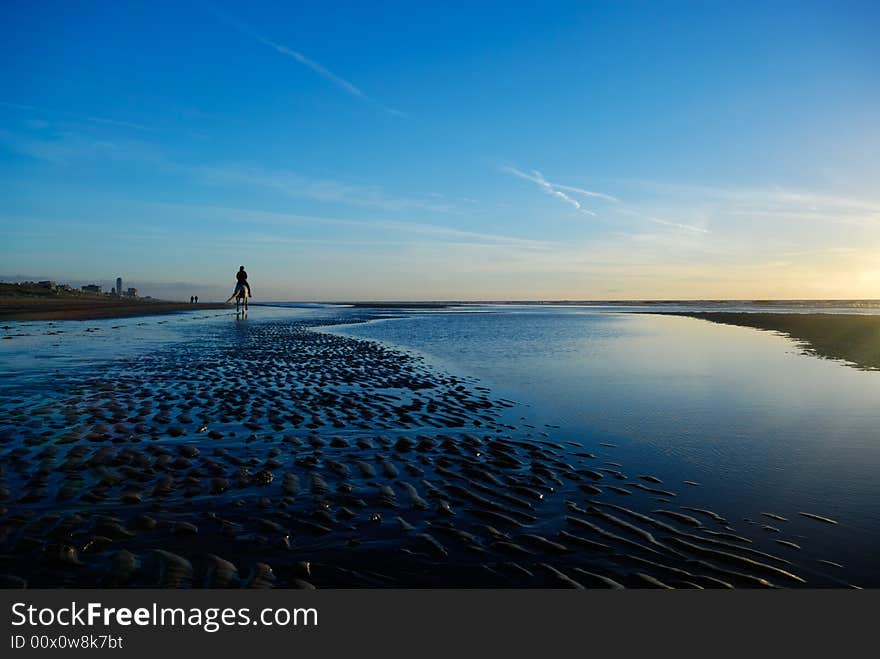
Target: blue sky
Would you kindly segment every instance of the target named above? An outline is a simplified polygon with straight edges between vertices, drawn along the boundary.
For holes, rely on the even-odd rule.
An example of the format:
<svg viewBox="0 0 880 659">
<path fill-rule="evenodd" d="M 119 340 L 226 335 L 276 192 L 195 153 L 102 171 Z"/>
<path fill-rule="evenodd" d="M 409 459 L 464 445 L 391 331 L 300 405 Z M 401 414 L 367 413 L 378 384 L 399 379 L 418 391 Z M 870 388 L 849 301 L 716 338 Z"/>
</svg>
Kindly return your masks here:
<svg viewBox="0 0 880 659">
<path fill-rule="evenodd" d="M 6 2 L 0 24 L 0 220 L 5 238 L 0 278 L 35 277 L 110 284 L 117 274 L 146 293 L 168 297 L 224 298 L 239 264 L 247 265 L 257 299 L 519 299 L 880 297 L 880 6 L 875 2 L 697 2 L 391 3 L 185 2 Z"/>
</svg>

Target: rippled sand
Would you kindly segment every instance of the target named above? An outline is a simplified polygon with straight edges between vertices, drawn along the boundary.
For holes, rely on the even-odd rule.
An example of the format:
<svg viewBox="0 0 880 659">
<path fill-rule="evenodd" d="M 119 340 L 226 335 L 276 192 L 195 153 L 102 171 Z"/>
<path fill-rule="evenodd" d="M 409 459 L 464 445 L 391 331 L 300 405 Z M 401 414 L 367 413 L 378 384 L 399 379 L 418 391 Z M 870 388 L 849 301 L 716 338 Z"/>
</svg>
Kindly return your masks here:
<svg viewBox="0 0 880 659">
<path fill-rule="evenodd" d="M 786 519 L 771 513 L 762 521 L 726 519 L 710 510 L 676 505 L 676 489 L 698 487 L 697 483 L 664 483 L 650 474 L 630 473 L 613 459 L 614 446 L 603 442 L 592 448 L 556 435 L 553 427 L 532 428 L 514 402 L 496 398 L 477 382 L 432 368 L 419 357 L 372 342 L 321 332 L 315 320 L 223 323 L 200 340 L 59 376 L 48 383 L 14 382 L 4 385 L 0 418 L 0 586 L 69 587 L 467 587 L 471 586 L 703 588 L 846 585 L 834 579 L 834 561 L 800 561 L 801 544 L 784 534 Z M 779 553 L 754 550 L 751 533 L 765 533 L 778 532 Z M 813 514 L 815 524 L 835 523 Z"/>
</svg>

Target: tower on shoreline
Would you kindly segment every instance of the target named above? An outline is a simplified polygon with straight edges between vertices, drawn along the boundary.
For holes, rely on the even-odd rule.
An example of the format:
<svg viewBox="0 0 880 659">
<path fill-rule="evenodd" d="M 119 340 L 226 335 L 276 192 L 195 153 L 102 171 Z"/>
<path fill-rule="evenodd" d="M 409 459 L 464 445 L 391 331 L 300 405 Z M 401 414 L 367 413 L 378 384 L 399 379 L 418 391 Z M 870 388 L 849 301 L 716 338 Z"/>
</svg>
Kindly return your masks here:
<svg viewBox="0 0 880 659">
<path fill-rule="evenodd" d="M 116 282 L 116 294 L 118 297 L 122 297 L 122 279 L 121 277 L 117 277 Z"/>
</svg>

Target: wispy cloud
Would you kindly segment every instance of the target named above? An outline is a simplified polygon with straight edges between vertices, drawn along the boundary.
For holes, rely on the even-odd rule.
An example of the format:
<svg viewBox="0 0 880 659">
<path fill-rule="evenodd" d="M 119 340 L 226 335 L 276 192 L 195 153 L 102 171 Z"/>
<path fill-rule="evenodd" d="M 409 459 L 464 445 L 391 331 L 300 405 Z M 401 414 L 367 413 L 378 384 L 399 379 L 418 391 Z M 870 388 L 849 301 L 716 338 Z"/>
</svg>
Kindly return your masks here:
<svg viewBox="0 0 880 659">
<path fill-rule="evenodd" d="M 564 193 L 556 189 L 536 170 L 532 174 L 528 174 L 510 166 L 501 168 L 502 170 L 513 175 L 536 184 L 546 193 L 563 201 L 582 213 L 595 216 L 595 212 L 582 208 L 581 204 Z"/>
<path fill-rule="evenodd" d="M 89 116 L 81 118 L 89 122 L 126 128 L 141 131 L 148 131 L 153 130 L 151 127 L 133 122 L 129 121 L 108 118 L 104 117 Z"/>
<path fill-rule="evenodd" d="M 352 83 L 335 74 L 317 62 L 308 58 L 304 55 L 285 46 L 276 43 L 256 33 L 252 34 L 259 42 L 272 48 L 282 54 L 290 57 L 309 68 L 319 75 L 353 96 L 363 99 L 368 99 L 367 95 L 359 88 Z"/>
<path fill-rule="evenodd" d="M 414 211 L 452 215 L 464 215 L 468 212 L 457 200 L 448 200 L 442 195 L 422 195 L 409 191 L 402 194 L 386 191 L 382 186 L 309 176 L 283 169 L 271 169 L 249 164 L 192 164 L 173 159 L 152 142 L 140 140 L 96 139 L 89 135 L 73 131 L 56 131 L 37 134 L 20 131 L 16 132 L 0 129 L 0 148 L 59 166 L 68 166 L 78 161 L 99 160 L 145 165 L 173 176 L 211 187 L 247 188 L 272 191 L 292 198 L 392 212 Z M 473 200 L 466 200 L 469 207 L 473 205 Z"/>
<path fill-rule="evenodd" d="M 113 157 L 118 150 L 115 144 L 107 141 L 90 139 L 78 135 L 64 134 L 55 136 L 51 139 L 35 138 L 24 136 L 8 131 L 0 130 L 0 147 L 30 158 L 41 160 L 57 165 L 66 165 L 74 160 L 96 156 Z"/>
<path fill-rule="evenodd" d="M 313 178 L 286 170 L 269 170 L 256 166 L 224 165 L 208 167 L 187 167 L 190 173 L 203 182 L 210 185 L 242 185 L 270 189 L 291 197 L 391 211 L 419 210 L 440 213 L 457 213 L 455 207 L 441 200 L 431 201 L 415 197 L 390 194 L 378 186 L 352 183 L 330 179 Z"/>
<path fill-rule="evenodd" d="M 78 115 L 61 110 L 35 107 L 31 105 L 0 101 L 0 106 L 20 111 L 33 112 L 66 118 L 72 120 L 112 126 L 130 129 L 140 131 L 153 131 L 152 127 L 142 124 L 130 121 L 104 117 Z"/>
<path fill-rule="evenodd" d="M 512 166 L 503 166 L 502 171 L 531 182 L 537 185 L 547 194 L 557 198 L 585 214 L 595 216 L 595 212 L 585 208 L 579 201 L 565 193 L 569 192 L 579 194 L 592 198 L 616 202 L 620 200 L 616 198 L 602 193 L 592 191 L 577 187 L 549 182 L 537 169 L 528 174 Z"/>
<path fill-rule="evenodd" d="M 97 139 L 89 135 L 73 131 L 56 131 L 38 134 L 15 132 L 0 130 L 0 147 L 27 157 L 57 165 L 65 166 L 77 161 L 96 159 L 115 162 L 137 162 L 155 165 L 163 165 L 166 161 L 161 151 L 151 143 L 140 140 L 124 139 Z"/>
<path fill-rule="evenodd" d="M 707 229 L 693 225 L 690 225 L 681 223 L 673 222 L 650 216 L 644 216 L 649 221 L 661 225 L 699 233 L 710 233 Z"/>
<path fill-rule="evenodd" d="M 709 230 L 703 227 L 692 224 L 677 222 L 663 219 L 656 216 L 624 207 L 615 208 L 615 212 L 619 214 L 625 215 L 645 220 L 658 225 L 665 226 L 685 231 L 696 233 L 708 234 Z"/>
<path fill-rule="evenodd" d="M 547 193 L 562 200 L 583 213 L 595 216 L 595 212 L 584 208 L 580 202 L 566 194 L 566 192 L 578 194 L 591 198 L 613 202 L 619 204 L 621 200 L 614 196 L 578 187 L 550 182 L 539 171 L 535 170 L 530 174 L 510 166 L 505 166 L 501 170 L 534 183 Z M 666 220 L 622 207 L 616 207 L 616 212 L 638 217 L 653 223 L 695 233 L 708 233 L 707 229 L 697 226 Z"/>
<path fill-rule="evenodd" d="M 0 106 L 18 110 L 29 111 L 37 111 L 36 107 L 28 105 L 3 101 L 0 101 Z"/>
<path fill-rule="evenodd" d="M 552 242 L 470 230 L 436 224 L 378 219 L 359 220 L 335 217 L 317 216 L 258 210 L 248 208 L 182 204 L 157 204 L 148 205 L 153 209 L 161 209 L 163 215 L 174 213 L 184 215 L 191 220 L 198 219 L 238 223 L 245 222 L 261 225 L 290 227 L 305 225 L 336 226 L 375 232 L 379 231 L 402 235 L 430 237 L 432 242 L 484 245 L 491 244 L 538 251 L 548 250 L 558 245 Z"/>
<path fill-rule="evenodd" d="M 606 194 L 588 190 L 582 188 L 554 183 L 550 183 L 549 185 L 558 190 L 563 190 L 580 194 L 585 196 L 613 202 L 619 202 L 620 200 L 616 197 Z M 540 173 L 536 172 L 534 173 L 538 174 Z"/>
<path fill-rule="evenodd" d="M 338 75 L 321 64 L 298 51 L 276 42 L 268 38 L 248 25 L 209 5 L 210 9 L 215 16 L 240 32 L 283 55 L 291 58 L 350 95 L 380 108 L 389 114 L 402 117 L 408 116 L 404 112 L 384 105 L 369 96 L 361 89 L 353 83 Z"/>
<path fill-rule="evenodd" d="M 869 198 L 822 192 L 788 189 L 778 185 L 760 186 L 689 185 L 654 181 L 633 181 L 638 187 L 656 195 L 658 200 L 672 201 L 682 206 L 699 206 L 709 209 L 717 216 L 735 216 L 743 218 L 754 218 L 787 220 L 816 220 L 834 223 L 875 226 L 880 218 L 880 198 Z"/>
</svg>

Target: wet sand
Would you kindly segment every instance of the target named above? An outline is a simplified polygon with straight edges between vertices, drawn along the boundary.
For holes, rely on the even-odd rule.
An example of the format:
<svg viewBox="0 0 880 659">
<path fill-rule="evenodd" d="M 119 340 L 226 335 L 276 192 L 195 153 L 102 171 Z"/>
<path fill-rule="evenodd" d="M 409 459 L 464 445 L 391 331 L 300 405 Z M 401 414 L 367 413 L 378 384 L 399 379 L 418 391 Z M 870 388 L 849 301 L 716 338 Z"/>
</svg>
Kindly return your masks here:
<svg viewBox="0 0 880 659">
<path fill-rule="evenodd" d="M 614 443 L 586 446 L 555 434 L 554 426 L 532 427 L 514 401 L 497 398 L 477 381 L 438 370 L 418 356 L 376 343 L 320 331 L 329 320 L 231 321 L 206 328 L 201 340 L 93 368 L 89 373 L 61 373 L 38 385 L 29 380 L 4 383 L 0 400 L 0 587 L 449 587 L 694 588 L 839 586 L 832 557 L 814 557 L 801 539 L 787 537 L 783 517 L 770 520 L 779 533 L 779 552 L 755 550 L 752 537 L 768 532 L 754 520 L 728 519 L 708 509 L 676 505 L 677 490 L 699 484 L 664 481 L 614 462 Z M 834 522 L 807 510 L 817 525 Z"/>
<path fill-rule="evenodd" d="M 751 313 L 729 312 L 662 312 L 666 315 L 686 316 L 718 323 L 742 326 L 783 333 L 801 344 L 806 352 L 825 358 L 845 361 L 859 368 L 872 370 L 880 369 L 880 315 L 868 315 L 833 313 Z"/>
<path fill-rule="evenodd" d="M 8 297 L 0 296 L 0 321 L 73 320 L 89 320 L 105 318 L 117 318 L 171 313 L 172 312 L 222 308 L 227 306 L 219 303 L 205 303 L 193 304 L 178 302 L 139 300 L 118 300 L 114 299 L 65 297 L 57 298 L 22 296 Z"/>
</svg>

